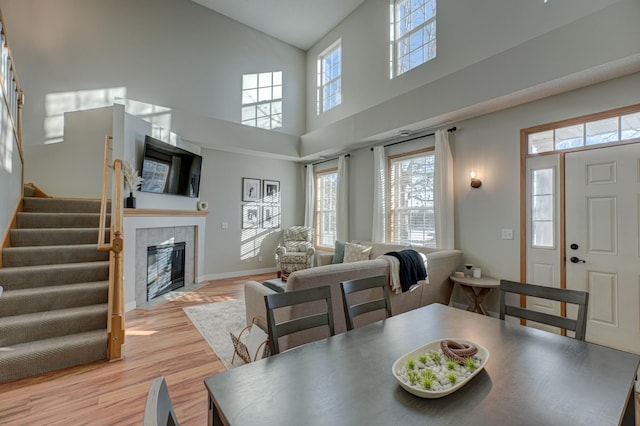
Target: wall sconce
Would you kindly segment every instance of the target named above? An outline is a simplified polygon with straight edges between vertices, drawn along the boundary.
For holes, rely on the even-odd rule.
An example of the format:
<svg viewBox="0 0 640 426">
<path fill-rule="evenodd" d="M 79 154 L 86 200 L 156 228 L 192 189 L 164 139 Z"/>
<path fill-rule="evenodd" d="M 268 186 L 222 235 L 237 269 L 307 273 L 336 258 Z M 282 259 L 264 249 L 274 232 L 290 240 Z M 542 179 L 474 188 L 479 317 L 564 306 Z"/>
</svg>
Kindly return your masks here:
<svg viewBox="0 0 640 426">
<path fill-rule="evenodd" d="M 472 188 L 479 188 L 482 184 L 481 180 L 478 178 L 477 177 L 475 172 L 473 171 L 471 171 L 470 178 L 471 178 L 471 182 L 470 184 Z"/>
</svg>

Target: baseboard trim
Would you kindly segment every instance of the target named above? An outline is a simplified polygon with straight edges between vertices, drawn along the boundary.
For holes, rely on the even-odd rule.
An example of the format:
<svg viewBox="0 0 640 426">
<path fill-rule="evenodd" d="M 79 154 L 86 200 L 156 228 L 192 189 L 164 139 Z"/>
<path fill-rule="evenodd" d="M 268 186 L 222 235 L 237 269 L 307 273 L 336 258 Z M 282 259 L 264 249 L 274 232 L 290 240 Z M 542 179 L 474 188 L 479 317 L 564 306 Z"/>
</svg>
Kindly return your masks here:
<svg viewBox="0 0 640 426">
<path fill-rule="evenodd" d="M 275 275 L 276 271 L 276 267 L 271 267 L 269 268 L 265 268 L 250 270 L 246 270 L 229 272 L 213 274 L 210 274 L 198 277 L 198 282 L 202 282 L 211 280 L 232 278 L 237 277 L 255 275 L 264 274 L 273 272 Z"/>
</svg>

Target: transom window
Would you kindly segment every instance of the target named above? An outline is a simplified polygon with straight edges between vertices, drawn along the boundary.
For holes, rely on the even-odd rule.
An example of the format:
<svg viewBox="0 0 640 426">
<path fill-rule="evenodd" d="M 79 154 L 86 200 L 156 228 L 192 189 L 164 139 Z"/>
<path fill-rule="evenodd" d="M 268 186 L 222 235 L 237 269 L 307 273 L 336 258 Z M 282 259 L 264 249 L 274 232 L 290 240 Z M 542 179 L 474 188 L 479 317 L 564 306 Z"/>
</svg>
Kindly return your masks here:
<svg viewBox="0 0 640 426">
<path fill-rule="evenodd" d="M 436 57 L 436 0 L 392 0 L 390 4 L 390 78 L 400 75 Z"/>
<path fill-rule="evenodd" d="M 317 114 L 327 111 L 341 104 L 341 71 L 342 69 L 341 38 L 318 56 L 317 67 Z"/>
<path fill-rule="evenodd" d="M 432 148 L 411 153 L 389 157 L 389 236 L 388 240 L 392 243 L 436 247 L 434 204 L 434 183 L 435 155 Z"/>
<path fill-rule="evenodd" d="M 315 222 L 315 226 L 316 246 L 327 247 L 334 247 L 334 243 L 336 238 L 336 213 L 337 191 L 337 178 L 338 176 L 337 169 L 332 169 L 316 172 L 315 177 L 316 188 L 315 189 L 316 198 L 315 203 L 315 211 L 316 215 Z"/>
<path fill-rule="evenodd" d="M 273 72 L 269 72 L 249 74 L 244 74 L 242 82 L 242 115 L 241 120 L 242 124 L 265 129 L 273 129 L 282 127 L 282 71 L 277 71 Z"/>
<path fill-rule="evenodd" d="M 640 112 L 633 112 L 628 114 L 617 115 L 564 126 L 528 134 L 528 153 L 533 154 L 572 149 L 595 145 L 635 140 L 640 138 Z"/>
</svg>

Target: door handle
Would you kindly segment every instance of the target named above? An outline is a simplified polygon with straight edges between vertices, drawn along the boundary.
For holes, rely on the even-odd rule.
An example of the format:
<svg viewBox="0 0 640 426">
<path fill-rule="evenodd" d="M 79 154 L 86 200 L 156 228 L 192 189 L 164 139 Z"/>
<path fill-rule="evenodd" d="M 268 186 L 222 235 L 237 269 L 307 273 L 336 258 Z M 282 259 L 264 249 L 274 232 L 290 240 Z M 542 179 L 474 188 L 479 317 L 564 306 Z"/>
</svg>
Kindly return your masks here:
<svg viewBox="0 0 640 426">
<path fill-rule="evenodd" d="M 571 263 L 575 263 L 573 264 L 580 263 L 586 263 L 586 261 L 578 258 L 574 256 L 570 258 Z"/>
</svg>

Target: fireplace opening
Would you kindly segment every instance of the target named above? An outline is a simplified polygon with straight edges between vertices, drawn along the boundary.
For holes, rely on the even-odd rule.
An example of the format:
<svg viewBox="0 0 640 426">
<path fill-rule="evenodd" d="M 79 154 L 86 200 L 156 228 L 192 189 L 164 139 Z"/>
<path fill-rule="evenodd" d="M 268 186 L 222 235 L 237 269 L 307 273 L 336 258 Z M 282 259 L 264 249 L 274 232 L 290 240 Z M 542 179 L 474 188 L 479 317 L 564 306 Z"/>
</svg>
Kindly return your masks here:
<svg viewBox="0 0 640 426">
<path fill-rule="evenodd" d="M 185 242 L 168 244 L 147 247 L 147 302 L 163 294 L 184 286 L 185 270 Z"/>
</svg>

